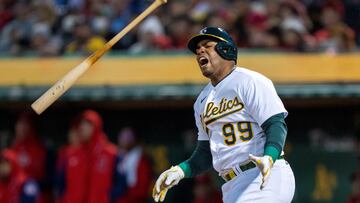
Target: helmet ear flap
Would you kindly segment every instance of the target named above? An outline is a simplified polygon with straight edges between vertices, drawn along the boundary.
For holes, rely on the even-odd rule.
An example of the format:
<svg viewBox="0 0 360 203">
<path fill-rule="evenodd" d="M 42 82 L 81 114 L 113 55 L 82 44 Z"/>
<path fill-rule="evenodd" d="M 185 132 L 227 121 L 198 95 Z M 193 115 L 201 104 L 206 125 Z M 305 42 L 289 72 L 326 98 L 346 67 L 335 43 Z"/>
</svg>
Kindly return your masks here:
<svg viewBox="0 0 360 203">
<path fill-rule="evenodd" d="M 226 60 L 231 60 L 235 61 L 235 65 L 237 61 L 237 47 L 232 44 L 227 42 L 221 41 L 220 41 L 216 44 L 215 48 L 216 52 L 223 58 Z"/>
</svg>

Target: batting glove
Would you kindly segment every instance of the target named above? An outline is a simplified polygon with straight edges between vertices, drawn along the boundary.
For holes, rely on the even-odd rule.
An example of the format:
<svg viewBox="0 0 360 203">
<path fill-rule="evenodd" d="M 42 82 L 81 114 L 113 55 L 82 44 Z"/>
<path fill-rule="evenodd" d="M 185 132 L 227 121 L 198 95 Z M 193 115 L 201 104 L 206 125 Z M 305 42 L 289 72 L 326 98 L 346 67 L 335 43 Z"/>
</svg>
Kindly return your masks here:
<svg viewBox="0 0 360 203">
<path fill-rule="evenodd" d="M 249 159 L 256 164 L 258 168 L 259 168 L 262 175 L 262 183 L 260 187 L 261 191 L 264 188 L 268 181 L 270 174 L 271 169 L 273 165 L 273 160 L 271 156 L 268 156 L 266 155 L 262 157 L 258 157 L 251 154 L 249 154 Z"/>
<path fill-rule="evenodd" d="M 172 166 L 171 168 L 165 171 L 161 174 L 157 180 L 153 189 L 153 193 L 152 195 L 155 202 L 163 202 L 167 193 L 168 190 L 179 183 L 179 181 L 185 177 L 185 175 L 182 169 L 178 166 Z"/>
</svg>

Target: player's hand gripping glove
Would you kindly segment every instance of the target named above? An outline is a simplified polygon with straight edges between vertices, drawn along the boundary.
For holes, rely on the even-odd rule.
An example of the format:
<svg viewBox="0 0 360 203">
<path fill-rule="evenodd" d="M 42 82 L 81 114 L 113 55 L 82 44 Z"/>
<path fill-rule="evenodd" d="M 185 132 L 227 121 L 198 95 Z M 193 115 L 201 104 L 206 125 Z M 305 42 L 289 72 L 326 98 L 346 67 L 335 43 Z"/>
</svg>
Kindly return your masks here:
<svg viewBox="0 0 360 203">
<path fill-rule="evenodd" d="M 262 183 L 260 187 L 261 191 L 265 186 L 269 178 L 271 169 L 273 165 L 273 160 L 271 156 L 268 156 L 266 155 L 262 157 L 258 157 L 251 154 L 249 154 L 249 159 L 255 163 L 260 170 L 262 175 Z"/>
<path fill-rule="evenodd" d="M 165 198 L 167 191 L 171 188 L 179 183 L 179 181 L 185 177 L 185 175 L 182 169 L 178 166 L 172 166 L 171 168 L 165 171 L 161 174 L 157 180 L 153 189 L 153 193 L 152 195 L 155 202 L 163 202 Z"/>
</svg>

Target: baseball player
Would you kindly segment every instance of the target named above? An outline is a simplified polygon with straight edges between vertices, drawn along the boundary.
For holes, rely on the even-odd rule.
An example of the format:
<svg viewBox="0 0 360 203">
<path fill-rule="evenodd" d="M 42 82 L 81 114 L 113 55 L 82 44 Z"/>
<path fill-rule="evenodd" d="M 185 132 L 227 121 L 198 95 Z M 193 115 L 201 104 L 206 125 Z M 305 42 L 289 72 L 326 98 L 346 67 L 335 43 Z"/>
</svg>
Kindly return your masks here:
<svg viewBox="0 0 360 203">
<path fill-rule="evenodd" d="M 188 41 L 188 48 L 194 53 L 202 74 L 211 81 L 200 93 L 194 105 L 195 117 L 198 133 L 198 145 L 189 159 L 163 172 L 156 181 L 153 191 L 153 197 L 156 202 L 163 201 L 169 189 L 179 183 L 181 179 L 195 176 L 213 167 L 226 182 L 222 185 L 223 203 L 288 203 L 292 200 L 295 189 L 295 181 L 293 173 L 288 163 L 284 160 L 283 151 L 287 130 L 285 119 L 287 112 L 277 94 L 272 82 L 264 76 L 248 69 L 236 66 L 237 60 L 237 47 L 227 32 L 220 28 L 206 27 Z"/>
</svg>

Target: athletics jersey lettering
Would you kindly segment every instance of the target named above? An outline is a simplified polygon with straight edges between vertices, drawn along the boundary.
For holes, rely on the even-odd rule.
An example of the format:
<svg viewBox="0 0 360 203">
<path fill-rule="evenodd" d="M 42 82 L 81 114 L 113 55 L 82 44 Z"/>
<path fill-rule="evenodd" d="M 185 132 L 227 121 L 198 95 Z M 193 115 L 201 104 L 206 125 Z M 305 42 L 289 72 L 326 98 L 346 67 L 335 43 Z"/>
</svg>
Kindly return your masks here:
<svg viewBox="0 0 360 203">
<path fill-rule="evenodd" d="M 222 98 L 218 106 L 213 102 L 209 102 L 206 107 L 206 109 L 204 113 L 204 117 L 205 125 L 207 125 L 219 119 L 239 111 L 243 109 L 244 105 L 235 95 L 234 99 L 228 100 L 226 98 Z"/>
<path fill-rule="evenodd" d="M 198 128 L 198 140 L 208 140 L 210 144 L 210 149 L 212 154 L 213 166 L 219 172 L 223 172 L 237 164 L 248 161 L 250 152 L 258 156 L 263 154 L 266 140 L 266 137 L 261 126 L 262 123 L 275 114 L 287 112 L 278 96 L 274 87 L 271 81 L 262 75 L 244 68 L 237 68 L 214 87 L 210 82 L 199 95 L 194 107 L 196 124 Z"/>
</svg>

